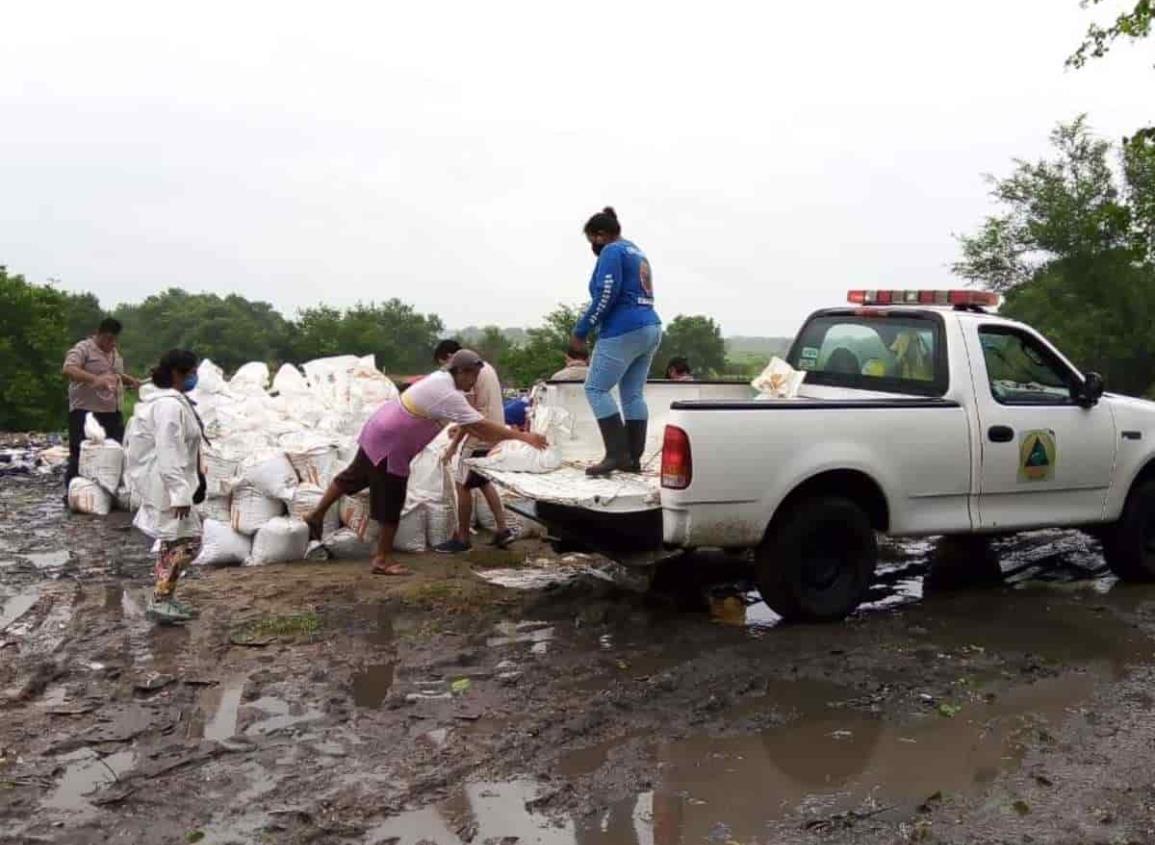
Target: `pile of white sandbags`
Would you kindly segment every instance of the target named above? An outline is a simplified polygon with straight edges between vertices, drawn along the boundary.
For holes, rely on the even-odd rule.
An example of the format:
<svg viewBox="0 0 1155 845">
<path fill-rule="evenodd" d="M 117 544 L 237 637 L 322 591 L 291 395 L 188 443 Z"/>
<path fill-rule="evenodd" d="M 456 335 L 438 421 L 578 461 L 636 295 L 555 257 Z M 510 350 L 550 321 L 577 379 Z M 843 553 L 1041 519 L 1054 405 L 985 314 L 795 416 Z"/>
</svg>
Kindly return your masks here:
<svg viewBox="0 0 1155 845">
<path fill-rule="evenodd" d="M 123 487 L 124 451 L 120 443 L 107 437 L 105 430 L 92 414 L 86 414 L 84 429 L 85 439 L 80 445 L 79 475 L 70 482 L 68 490 L 68 506 L 73 512 L 92 515 L 108 515 L 115 506 L 130 506 L 130 497 Z"/>
<path fill-rule="evenodd" d="M 305 558 L 309 534 L 302 518 L 312 511 L 331 481 L 356 455 L 359 430 L 380 405 L 397 397 L 397 389 L 376 366 L 373 357 L 340 356 L 307 362 L 301 369 L 285 363 L 271 379 L 268 367 L 260 362 L 245 364 L 229 379 L 207 358 L 199 364 L 198 388 L 189 395 L 201 417 L 211 444 L 201 450 L 207 497 L 197 508 L 204 522 L 203 546 L 196 564 L 260 564 Z M 440 460 L 448 439 L 444 434 L 413 460 L 407 498 L 395 548 L 405 551 L 422 551 L 447 539 L 446 526 L 452 526 L 454 508 L 453 487 Z M 372 554 L 378 534 L 377 524 L 369 517 L 368 493 L 343 498 L 326 515 L 319 554 L 308 557 L 362 557 Z M 77 489 L 77 505 L 98 513 L 105 504 L 87 483 Z M 96 490 L 104 490 L 99 479 L 92 480 Z M 101 462 L 101 478 L 108 470 Z"/>
</svg>

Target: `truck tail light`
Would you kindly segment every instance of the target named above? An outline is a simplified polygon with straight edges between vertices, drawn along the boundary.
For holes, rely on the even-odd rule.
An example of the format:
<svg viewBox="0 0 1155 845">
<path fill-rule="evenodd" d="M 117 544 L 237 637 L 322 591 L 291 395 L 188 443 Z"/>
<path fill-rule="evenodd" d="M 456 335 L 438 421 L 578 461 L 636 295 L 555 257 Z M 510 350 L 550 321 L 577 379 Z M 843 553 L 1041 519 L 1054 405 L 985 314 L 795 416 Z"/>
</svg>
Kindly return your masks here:
<svg viewBox="0 0 1155 845">
<path fill-rule="evenodd" d="M 692 454 L 689 438 L 685 431 L 675 426 L 669 425 L 665 429 L 662 457 L 661 476 L 661 484 L 663 488 L 676 490 L 685 489 L 690 485 L 692 478 Z"/>
</svg>

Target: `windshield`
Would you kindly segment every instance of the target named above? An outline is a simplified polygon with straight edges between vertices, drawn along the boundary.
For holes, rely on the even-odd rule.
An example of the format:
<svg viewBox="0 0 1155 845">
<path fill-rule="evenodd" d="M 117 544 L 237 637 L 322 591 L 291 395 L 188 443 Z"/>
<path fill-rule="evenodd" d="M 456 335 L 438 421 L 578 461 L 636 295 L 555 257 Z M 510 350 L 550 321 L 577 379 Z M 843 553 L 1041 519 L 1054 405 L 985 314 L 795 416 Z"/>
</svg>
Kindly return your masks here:
<svg viewBox="0 0 1155 845">
<path fill-rule="evenodd" d="M 914 314 L 887 315 L 881 312 L 867 316 L 855 313 L 822 315 L 809 321 L 792 348 L 788 361 L 793 367 L 807 372 L 806 383 L 923 396 L 940 396 L 945 392 L 948 380 L 942 346 L 941 322 L 931 317 Z"/>
</svg>

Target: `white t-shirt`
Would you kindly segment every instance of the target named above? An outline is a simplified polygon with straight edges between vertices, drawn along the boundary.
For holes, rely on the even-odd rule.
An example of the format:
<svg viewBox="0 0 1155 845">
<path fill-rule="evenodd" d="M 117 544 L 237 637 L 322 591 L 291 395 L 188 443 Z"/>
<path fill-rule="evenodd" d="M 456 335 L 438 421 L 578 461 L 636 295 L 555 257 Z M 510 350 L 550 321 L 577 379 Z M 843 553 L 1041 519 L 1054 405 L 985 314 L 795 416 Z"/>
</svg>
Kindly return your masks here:
<svg viewBox="0 0 1155 845">
<path fill-rule="evenodd" d="M 429 375 L 406 390 L 401 399 L 403 406 L 412 413 L 418 416 L 461 425 L 469 425 L 484 420 L 484 415 L 470 405 L 464 393 L 458 390 L 451 374 L 446 371 L 439 371 Z"/>
</svg>

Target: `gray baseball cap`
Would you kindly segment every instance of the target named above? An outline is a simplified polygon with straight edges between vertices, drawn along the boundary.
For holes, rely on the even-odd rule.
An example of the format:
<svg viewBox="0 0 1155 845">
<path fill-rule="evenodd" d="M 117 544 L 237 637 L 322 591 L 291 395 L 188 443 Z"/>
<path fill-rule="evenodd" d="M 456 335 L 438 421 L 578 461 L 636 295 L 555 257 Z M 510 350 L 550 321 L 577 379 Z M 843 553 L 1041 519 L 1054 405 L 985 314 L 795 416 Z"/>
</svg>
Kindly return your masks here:
<svg viewBox="0 0 1155 845">
<path fill-rule="evenodd" d="M 473 369 L 480 369 L 483 364 L 482 358 L 474 351 L 467 349 L 461 349 L 452 355 L 448 364 L 449 371 Z"/>
</svg>

